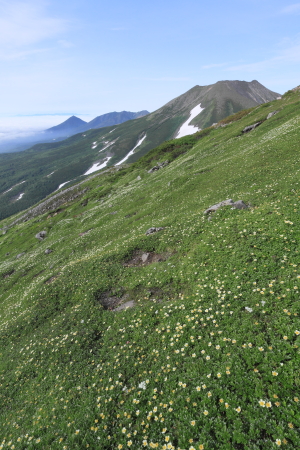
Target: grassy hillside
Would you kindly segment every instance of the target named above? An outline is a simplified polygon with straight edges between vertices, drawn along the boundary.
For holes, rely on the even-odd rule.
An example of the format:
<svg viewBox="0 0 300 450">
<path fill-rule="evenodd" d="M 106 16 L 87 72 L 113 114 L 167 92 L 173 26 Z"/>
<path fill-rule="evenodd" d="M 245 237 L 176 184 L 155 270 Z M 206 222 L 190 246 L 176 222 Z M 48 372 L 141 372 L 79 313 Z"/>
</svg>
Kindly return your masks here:
<svg viewBox="0 0 300 450">
<path fill-rule="evenodd" d="M 193 119 L 192 123 L 201 129 L 206 128 L 232 114 L 247 108 L 255 107 L 261 102 L 277 98 L 277 94 L 267 89 L 255 81 L 250 82 L 230 81 L 220 81 L 213 85 L 205 86 L 196 86 L 168 103 L 151 114 L 119 125 L 93 130 L 85 131 L 63 141 L 47 144 L 38 144 L 26 151 L 19 153 L 0 155 L 0 220 L 27 208 L 44 198 L 59 187 L 62 183 L 79 181 L 80 177 L 95 163 L 103 163 L 107 157 L 111 158 L 108 165 L 112 166 L 119 162 L 134 148 L 141 138 L 146 137 L 126 162 L 133 163 L 166 140 L 174 139 L 181 125 L 189 118 L 191 110 L 197 105 L 201 104 L 204 109 L 198 116 Z"/>
<path fill-rule="evenodd" d="M 279 448 L 300 449 L 300 406 L 299 233 L 299 92 L 289 92 L 280 100 L 231 117 L 227 126 L 209 129 L 177 144 L 175 140 L 162 145 L 128 168 L 101 173 L 80 185 L 81 194 L 73 200 L 66 194 L 62 203 L 42 214 L 13 223 L 22 214 L 0 221 L 3 232 L 0 236 L 0 449 L 148 449 L 262 450 Z M 242 199 L 249 207 L 246 211 L 222 207 L 209 218 L 202 213 L 210 206 L 227 198 Z M 148 173 L 148 168 L 168 158 L 171 164 L 153 173 Z M 114 307 L 134 301 L 134 308 L 114 312 Z M 261 125 L 247 134 L 242 133 L 244 127 L 263 120 Z M 163 227 L 162 231 L 149 235 L 145 234 L 150 227 Z M 48 232 L 42 242 L 34 236 L 41 231 Z M 267 115 L 276 109 L 280 111 L 267 121 Z"/>
</svg>

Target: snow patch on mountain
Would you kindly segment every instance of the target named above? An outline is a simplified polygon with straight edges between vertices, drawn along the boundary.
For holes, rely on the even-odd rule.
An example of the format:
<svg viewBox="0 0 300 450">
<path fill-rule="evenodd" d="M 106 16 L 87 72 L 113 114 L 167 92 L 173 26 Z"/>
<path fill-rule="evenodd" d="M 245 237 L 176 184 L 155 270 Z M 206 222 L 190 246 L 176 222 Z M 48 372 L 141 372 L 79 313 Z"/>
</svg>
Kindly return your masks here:
<svg viewBox="0 0 300 450">
<path fill-rule="evenodd" d="M 68 183 L 70 182 L 70 180 L 68 181 L 63 183 L 59 185 L 60 186 L 56 189 L 58 190 Z"/>
<path fill-rule="evenodd" d="M 177 138 L 183 137 L 194 133 L 200 130 L 198 127 L 189 124 L 194 118 L 204 110 L 204 108 L 201 108 L 201 103 L 195 107 L 190 111 L 190 115 L 187 121 L 183 123 L 183 124 L 180 128 L 176 137 Z"/>
<path fill-rule="evenodd" d="M 107 166 L 108 163 L 111 158 L 112 157 L 107 157 L 105 161 L 102 163 L 97 163 L 93 164 L 93 165 L 88 171 L 84 173 L 84 175 L 88 175 L 101 169 Z"/>
<path fill-rule="evenodd" d="M 138 142 L 134 148 L 125 156 L 122 160 L 115 164 L 116 166 L 122 164 L 133 154 L 135 149 L 142 144 L 142 143 L 145 139 L 146 137 L 146 133 Z"/>
<path fill-rule="evenodd" d="M 17 201 L 21 199 L 22 199 L 22 198 L 24 195 L 24 193 L 20 193 L 17 199 L 15 200 Z"/>
<path fill-rule="evenodd" d="M 25 180 L 21 182 L 16 184 L 16 185 L 13 186 L 9 189 L 2 193 L 5 194 L 9 192 L 16 187 L 26 182 L 26 180 Z"/>
<path fill-rule="evenodd" d="M 98 151 L 101 152 L 103 151 L 115 143 L 115 141 L 111 141 L 113 142 L 106 142 L 104 143 L 108 145 L 106 145 L 100 150 Z"/>
</svg>

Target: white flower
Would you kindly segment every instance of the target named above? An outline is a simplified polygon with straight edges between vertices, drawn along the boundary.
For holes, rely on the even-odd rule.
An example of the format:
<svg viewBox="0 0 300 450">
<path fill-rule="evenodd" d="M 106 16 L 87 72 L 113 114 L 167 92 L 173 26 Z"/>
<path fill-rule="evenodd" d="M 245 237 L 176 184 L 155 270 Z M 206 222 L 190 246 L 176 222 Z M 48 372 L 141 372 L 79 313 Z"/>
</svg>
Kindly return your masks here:
<svg viewBox="0 0 300 450">
<path fill-rule="evenodd" d="M 143 389 L 145 390 L 146 388 L 146 382 L 144 381 L 142 382 L 138 385 L 138 388 Z"/>
<path fill-rule="evenodd" d="M 249 307 L 245 307 L 245 311 L 246 310 L 251 313 L 252 311 L 253 313 L 253 309 Z"/>
</svg>

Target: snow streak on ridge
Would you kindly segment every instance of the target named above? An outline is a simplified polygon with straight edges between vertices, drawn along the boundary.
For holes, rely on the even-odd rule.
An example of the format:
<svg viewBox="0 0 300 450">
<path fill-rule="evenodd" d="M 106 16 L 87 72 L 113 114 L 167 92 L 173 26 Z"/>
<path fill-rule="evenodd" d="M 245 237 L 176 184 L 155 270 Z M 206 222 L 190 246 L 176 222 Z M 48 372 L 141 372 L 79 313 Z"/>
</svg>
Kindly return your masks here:
<svg viewBox="0 0 300 450">
<path fill-rule="evenodd" d="M 177 138 L 183 137 L 188 135 L 193 134 L 198 131 L 199 131 L 199 128 L 189 124 L 194 118 L 204 110 L 204 108 L 201 108 L 201 103 L 195 107 L 190 111 L 190 115 L 187 121 L 183 123 L 183 124 L 180 128 L 176 137 Z"/>
</svg>

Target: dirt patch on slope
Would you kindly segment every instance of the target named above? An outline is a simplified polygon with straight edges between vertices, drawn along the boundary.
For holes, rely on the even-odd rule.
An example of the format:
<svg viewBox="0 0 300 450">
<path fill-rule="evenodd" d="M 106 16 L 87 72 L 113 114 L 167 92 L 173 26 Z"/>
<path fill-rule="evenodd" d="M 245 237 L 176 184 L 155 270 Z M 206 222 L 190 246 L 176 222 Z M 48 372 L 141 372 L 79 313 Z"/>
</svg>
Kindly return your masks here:
<svg viewBox="0 0 300 450">
<path fill-rule="evenodd" d="M 119 306 L 119 305 L 127 300 L 129 296 L 126 294 L 120 297 L 121 296 L 114 295 L 111 291 L 108 291 L 104 292 L 98 292 L 94 294 L 96 302 L 101 304 L 105 310 L 113 310 Z"/>
<path fill-rule="evenodd" d="M 165 261 L 173 254 L 169 252 L 160 253 L 150 252 L 145 252 L 141 250 L 137 250 L 132 256 L 130 259 L 127 260 L 122 264 L 126 267 L 145 266 L 154 263 Z"/>
</svg>

